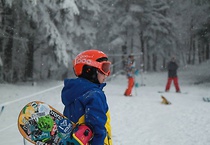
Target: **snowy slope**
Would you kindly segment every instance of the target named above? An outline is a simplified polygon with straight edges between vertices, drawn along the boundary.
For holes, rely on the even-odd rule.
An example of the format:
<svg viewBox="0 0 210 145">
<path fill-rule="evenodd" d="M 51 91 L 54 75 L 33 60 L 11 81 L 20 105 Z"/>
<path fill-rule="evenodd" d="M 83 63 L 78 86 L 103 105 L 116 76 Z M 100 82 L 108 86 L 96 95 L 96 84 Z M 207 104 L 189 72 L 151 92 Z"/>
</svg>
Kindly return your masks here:
<svg viewBox="0 0 210 145">
<path fill-rule="evenodd" d="M 167 72 L 157 73 L 143 73 L 143 83 L 141 77 L 137 77 L 138 84 L 145 83 L 147 86 L 141 86 L 133 90 L 133 97 L 124 97 L 123 94 L 127 84 L 126 76 L 118 76 L 108 83 L 104 90 L 105 90 L 110 108 L 113 139 L 113 145 L 132 145 L 136 144 L 147 145 L 208 145 L 210 141 L 210 114 L 210 103 L 204 102 L 202 101 L 202 97 L 210 97 L 210 82 L 204 83 L 202 80 L 208 79 L 209 71 L 210 70 L 209 63 L 204 64 L 206 65 L 193 66 L 182 69 L 178 72 L 179 77 L 180 87 L 182 92 L 188 92 L 188 94 L 176 94 L 173 84 L 169 93 L 156 93 L 160 90 L 164 90 L 167 77 Z M 63 106 L 60 100 L 60 94 L 63 84 L 61 81 L 50 81 L 48 82 L 38 82 L 36 86 L 32 86 L 29 82 L 28 84 L 20 83 L 16 85 L 0 84 L 0 107 L 4 105 L 4 110 L 0 116 L 0 145 L 10 144 L 21 145 L 23 144 L 23 139 L 19 133 L 16 124 L 19 111 L 27 102 L 34 100 L 40 100 L 49 103 L 62 112 Z M 161 95 L 163 95 L 173 104 L 169 105 L 165 105 L 161 104 Z M 31 145 L 28 141 L 27 145 Z"/>
</svg>

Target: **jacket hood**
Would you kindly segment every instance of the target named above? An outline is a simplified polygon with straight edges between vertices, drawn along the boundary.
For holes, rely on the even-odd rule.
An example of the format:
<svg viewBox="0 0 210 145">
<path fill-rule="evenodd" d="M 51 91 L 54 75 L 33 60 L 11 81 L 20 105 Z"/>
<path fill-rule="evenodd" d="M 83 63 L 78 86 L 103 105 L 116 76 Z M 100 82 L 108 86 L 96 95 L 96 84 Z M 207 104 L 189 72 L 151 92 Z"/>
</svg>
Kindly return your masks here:
<svg viewBox="0 0 210 145">
<path fill-rule="evenodd" d="M 61 98 L 64 105 L 66 105 L 70 104 L 78 97 L 79 97 L 85 93 L 90 90 L 93 90 L 94 88 L 101 89 L 102 91 L 103 87 L 107 84 L 106 83 L 98 84 L 93 83 L 83 78 L 77 78 L 75 79 L 65 79 L 64 82 L 64 86 L 61 93 Z"/>
</svg>

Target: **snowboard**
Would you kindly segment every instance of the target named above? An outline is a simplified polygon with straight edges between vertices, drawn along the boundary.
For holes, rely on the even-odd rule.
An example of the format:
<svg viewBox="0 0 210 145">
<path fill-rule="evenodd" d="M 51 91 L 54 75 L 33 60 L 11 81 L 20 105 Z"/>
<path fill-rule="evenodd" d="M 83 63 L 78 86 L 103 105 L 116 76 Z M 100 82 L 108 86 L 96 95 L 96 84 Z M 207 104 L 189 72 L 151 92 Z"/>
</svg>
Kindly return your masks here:
<svg viewBox="0 0 210 145">
<path fill-rule="evenodd" d="M 162 97 L 161 95 L 162 101 L 161 103 L 166 105 L 170 105 L 172 103 L 170 102 L 163 96 Z"/>
<path fill-rule="evenodd" d="M 92 131 L 85 125 L 76 125 L 67 118 L 61 113 L 51 106 L 43 102 L 39 101 L 32 101 L 25 105 L 21 111 L 18 117 L 18 123 L 17 123 L 20 134 L 27 140 L 33 144 L 38 145 L 88 145 L 88 141 L 92 138 Z"/>
</svg>

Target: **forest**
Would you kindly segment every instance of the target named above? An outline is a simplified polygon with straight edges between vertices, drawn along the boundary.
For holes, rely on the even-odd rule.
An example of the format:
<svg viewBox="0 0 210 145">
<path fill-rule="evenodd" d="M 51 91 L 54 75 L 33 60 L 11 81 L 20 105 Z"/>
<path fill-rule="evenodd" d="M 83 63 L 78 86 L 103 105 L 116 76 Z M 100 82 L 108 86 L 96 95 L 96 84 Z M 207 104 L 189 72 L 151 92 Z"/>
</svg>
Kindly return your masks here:
<svg viewBox="0 0 210 145">
<path fill-rule="evenodd" d="M 60 80 L 74 75 L 72 68 L 72 59 L 79 53 L 84 50 L 91 49 L 98 49 L 103 51 L 108 54 L 109 58 L 112 62 L 112 75 L 123 70 L 123 63 L 129 54 L 134 54 L 137 63 L 137 67 L 142 71 L 153 72 L 164 71 L 167 63 L 171 57 L 175 56 L 179 64 L 179 66 L 183 68 L 189 65 L 197 65 L 210 59 L 210 0 L 110 0 L 17 0 L 0 0 L 0 82 L 14 83 L 24 81 L 35 81 L 49 79 L 53 79 Z"/>
</svg>

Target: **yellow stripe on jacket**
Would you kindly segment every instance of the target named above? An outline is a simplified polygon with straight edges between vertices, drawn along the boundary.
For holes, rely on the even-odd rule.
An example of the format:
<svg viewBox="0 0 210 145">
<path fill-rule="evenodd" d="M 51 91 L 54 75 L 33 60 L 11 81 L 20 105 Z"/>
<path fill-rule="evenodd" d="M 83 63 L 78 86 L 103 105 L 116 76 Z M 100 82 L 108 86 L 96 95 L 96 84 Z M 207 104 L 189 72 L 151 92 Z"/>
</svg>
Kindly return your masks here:
<svg viewBox="0 0 210 145">
<path fill-rule="evenodd" d="M 105 126 L 105 127 L 107 131 L 107 135 L 104 141 L 104 144 L 107 145 L 112 145 L 112 141 L 111 136 L 112 136 L 111 131 L 110 116 L 110 112 L 109 111 L 106 113 L 107 119 Z"/>
<path fill-rule="evenodd" d="M 104 145 L 112 145 L 112 141 L 111 136 L 112 135 L 111 132 L 110 117 L 110 112 L 109 111 L 106 113 L 107 119 L 105 126 L 105 127 L 107 131 L 107 135 L 105 139 L 104 140 Z M 83 124 L 85 121 L 85 117 L 86 116 L 82 115 L 77 123 L 79 124 Z"/>
</svg>

